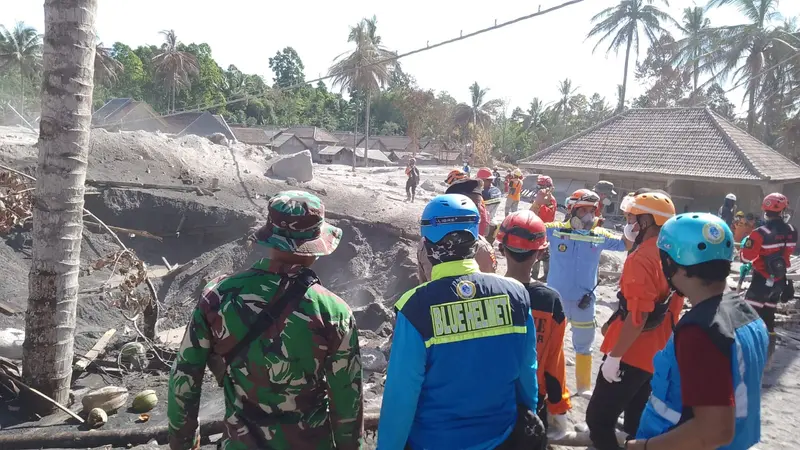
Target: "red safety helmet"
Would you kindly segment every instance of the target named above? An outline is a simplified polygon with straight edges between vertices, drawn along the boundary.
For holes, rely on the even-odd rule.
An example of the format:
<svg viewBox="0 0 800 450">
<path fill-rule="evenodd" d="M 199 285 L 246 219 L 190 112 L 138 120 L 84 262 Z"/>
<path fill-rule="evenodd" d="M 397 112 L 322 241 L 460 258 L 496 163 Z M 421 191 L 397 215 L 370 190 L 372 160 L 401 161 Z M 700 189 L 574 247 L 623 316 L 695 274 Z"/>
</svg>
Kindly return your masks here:
<svg viewBox="0 0 800 450">
<path fill-rule="evenodd" d="M 477 179 L 485 180 L 486 179 L 494 179 L 495 177 L 490 169 L 486 167 L 482 167 L 477 171 L 476 176 Z"/>
<path fill-rule="evenodd" d="M 780 193 L 771 193 L 764 198 L 762 204 L 762 210 L 772 212 L 781 212 L 788 207 L 788 201 L 787 197 Z"/>
<path fill-rule="evenodd" d="M 551 177 L 544 175 L 539 175 L 537 181 L 537 186 L 545 188 L 550 188 L 554 187 L 553 182 Z"/>
<path fill-rule="evenodd" d="M 598 194 L 588 189 L 579 189 L 572 194 L 567 200 L 567 208 L 569 212 L 575 207 L 591 206 L 595 208 L 599 207 L 600 198 Z"/>
<path fill-rule="evenodd" d="M 453 169 L 447 176 L 446 181 L 445 181 L 447 185 L 451 185 L 456 181 L 466 179 L 470 177 L 462 170 L 458 169 Z"/>
<path fill-rule="evenodd" d="M 504 247 L 511 251 L 521 253 L 548 248 L 549 244 L 547 240 L 546 229 L 544 222 L 533 212 L 529 210 L 521 210 L 513 213 L 506 217 L 500 226 L 496 238 Z"/>
</svg>

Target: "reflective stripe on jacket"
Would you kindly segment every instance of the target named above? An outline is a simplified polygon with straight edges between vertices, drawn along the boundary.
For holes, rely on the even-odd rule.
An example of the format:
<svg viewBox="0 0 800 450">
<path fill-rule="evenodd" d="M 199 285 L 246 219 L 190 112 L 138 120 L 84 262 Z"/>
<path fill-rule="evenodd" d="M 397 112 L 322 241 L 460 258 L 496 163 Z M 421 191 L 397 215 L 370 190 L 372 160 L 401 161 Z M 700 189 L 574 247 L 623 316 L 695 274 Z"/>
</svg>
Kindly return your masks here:
<svg viewBox="0 0 800 450">
<path fill-rule="evenodd" d="M 702 327 L 720 350 L 730 358 L 735 393 L 736 419 L 734 440 L 728 445 L 719 449 L 734 450 L 747 449 L 760 441 L 760 423 L 761 383 L 767 355 L 768 334 L 764 323 L 750 306 L 744 303 L 742 299 L 734 294 L 704 301 L 685 314 L 676 327 L 675 333 L 666 346 L 654 359 L 655 372 L 651 382 L 652 394 L 642 415 L 636 437 L 640 439 L 648 439 L 665 433 L 694 417 L 691 408 L 682 405 L 680 372 L 675 352 L 674 339 L 683 326 L 690 325 Z"/>
<path fill-rule="evenodd" d="M 530 309 L 529 296 L 524 286 L 513 279 L 481 273 L 474 259 L 436 264 L 433 269 L 432 281 L 418 286 L 404 294 L 395 305 L 398 317 L 385 387 L 378 433 L 378 449 L 401 450 L 407 445 L 412 449 L 460 449 L 487 450 L 496 448 L 509 435 L 516 421 L 518 403 L 535 410 L 538 400 L 536 348 L 536 331 Z"/>
<path fill-rule="evenodd" d="M 547 285 L 557 290 L 564 301 L 573 302 L 579 301 L 583 295 L 592 292 L 597 284 L 597 278 L 601 252 L 605 250 L 620 251 L 626 251 L 625 242 L 605 228 L 595 227 L 590 231 L 581 231 L 573 230 L 568 222 L 553 222 L 546 224 L 548 241 L 550 242 L 550 268 L 547 279 Z"/>
</svg>

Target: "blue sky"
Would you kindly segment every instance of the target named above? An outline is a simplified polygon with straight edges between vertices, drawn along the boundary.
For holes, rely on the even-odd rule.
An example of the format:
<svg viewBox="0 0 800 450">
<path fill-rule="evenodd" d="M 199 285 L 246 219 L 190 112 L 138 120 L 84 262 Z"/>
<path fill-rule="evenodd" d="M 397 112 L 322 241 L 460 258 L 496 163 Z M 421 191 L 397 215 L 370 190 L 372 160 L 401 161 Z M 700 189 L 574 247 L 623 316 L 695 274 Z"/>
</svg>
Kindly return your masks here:
<svg viewBox="0 0 800 450">
<path fill-rule="evenodd" d="M 559 4 L 562 0 L 542 0 L 535 2 L 508 0 L 475 3 L 452 0 L 407 0 L 400 2 L 365 0 L 270 2 L 255 0 L 99 0 L 98 33 L 106 46 L 118 40 L 132 46 L 161 43 L 160 30 L 174 29 L 182 42 L 205 42 L 210 45 L 219 64 L 224 67 L 234 63 L 245 72 L 261 74 L 271 81 L 268 58 L 284 47 L 293 46 L 305 63 L 307 79 L 326 73 L 334 58 L 351 48 L 346 41 L 349 27 L 363 17 L 377 16 L 379 33 L 388 49 L 402 52 L 450 38 L 520 16 Z M 613 103 L 616 86 L 622 82 L 623 54 L 606 56 L 602 48 L 592 55 L 593 42 L 585 40 L 592 16 L 604 8 L 616 4 L 618 0 L 587 0 L 577 5 L 463 41 L 400 60 L 405 70 L 414 76 L 422 87 L 446 91 L 462 102 L 468 99 L 468 86 L 474 81 L 490 89 L 490 97 L 508 100 L 512 106 L 525 107 L 535 95 L 549 102 L 556 98 L 558 81 L 568 77 L 587 96 L 597 91 Z M 39 0 L 0 0 L 1 19 L 7 27 L 19 20 L 43 30 L 43 2 Z M 733 6 L 726 6 L 709 11 L 713 26 L 743 23 L 743 18 Z M 784 17 L 800 16 L 800 0 L 783 0 L 779 7 Z M 683 8 L 695 5 L 691 0 L 672 0 L 669 7 L 661 6 L 678 19 Z M 629 99 L 645 89 L 634 82 L 629 89 Z M 730 99 L 741 109 L 741 92 L 733 91 Z M 640 58 L 644 57 L 646 48 L 640 48 Z"/>
</svg>

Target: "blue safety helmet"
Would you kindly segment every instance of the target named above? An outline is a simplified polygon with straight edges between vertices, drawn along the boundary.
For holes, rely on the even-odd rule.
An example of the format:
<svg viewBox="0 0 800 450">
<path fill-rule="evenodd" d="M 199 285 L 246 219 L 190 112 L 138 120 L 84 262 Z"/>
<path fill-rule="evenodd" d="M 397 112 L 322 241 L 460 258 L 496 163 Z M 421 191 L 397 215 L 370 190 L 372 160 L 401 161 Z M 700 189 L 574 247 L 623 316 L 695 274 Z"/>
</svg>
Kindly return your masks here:
<svg viewBox="0 0 800 450">
<path fill-rule="evenodd" d="M 426 205 L 421 218 L 421 233 L 423 237 L 434 243 L 438 242 L 449 233 L 457 231 L 469 231 L 477 241 L 479 234 L 479 225 L 480 217 L 477 207 L 473 201 L 461 194 L 444 194 L 434 198 Z"/>
<path fill-rule="evenodd" d="M 716 260 L 732 261 L 734 249 L 734 240 L 732 232 L 726 223 L 718 216 L 707 213 L 685 213 L 670 218 L 662 227 L 659 233 L 657 244 L 658 248 L 666 252 L 675 263 L 682 266 L 690 266 Z"/>
</svg>

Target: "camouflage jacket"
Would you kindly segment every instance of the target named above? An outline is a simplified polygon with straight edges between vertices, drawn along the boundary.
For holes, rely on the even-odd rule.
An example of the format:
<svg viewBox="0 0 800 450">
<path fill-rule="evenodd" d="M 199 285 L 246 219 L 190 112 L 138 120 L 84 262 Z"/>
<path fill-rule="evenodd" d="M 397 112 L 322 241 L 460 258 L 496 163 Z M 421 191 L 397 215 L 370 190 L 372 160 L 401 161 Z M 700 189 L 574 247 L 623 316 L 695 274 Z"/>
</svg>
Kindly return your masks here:
<svg viewBox="0 0 800 450">
<path fill-rule="evenodd" d="M 358 331 L 351 311 L 344 301 L 320 285 L 316 284 L 307 290 L 304 298 L 293 311 L 284 311 L 273 326 L 241 352 L 242 357 L 233 359 L 223 379 L 226 408 L 226 429 L 222 449 L 240 450 L 260 448 L 248 430 L 246 423 L 259 427 L 272 449 L 358 449 L 362 446 L 363 424 L 362 389 L 362 368 L 359 354 Z M 221 277 L 208 283 L 191 317 L 170 376 L 168 404 L 170 449 L 190 449 L 195 442 L 202 383 L 208 359 L 212 353 L 226 354 L 244 337 L 263 306 L 276 298 L 276 293 L 284 291 L 287 282 L 296 276 L 300 266 L 281 267 L 267 259 L 261 259 L 251 269 L 229 277 Z"/>
</svg>

